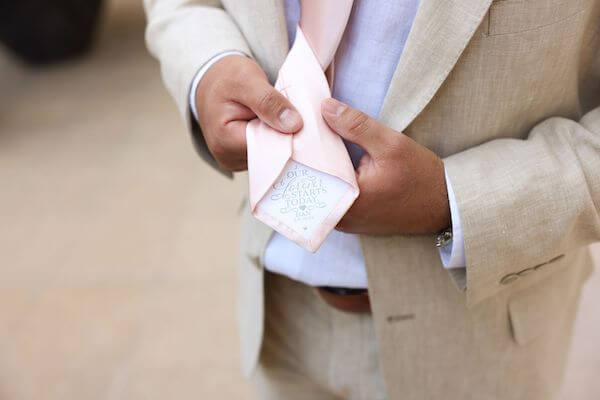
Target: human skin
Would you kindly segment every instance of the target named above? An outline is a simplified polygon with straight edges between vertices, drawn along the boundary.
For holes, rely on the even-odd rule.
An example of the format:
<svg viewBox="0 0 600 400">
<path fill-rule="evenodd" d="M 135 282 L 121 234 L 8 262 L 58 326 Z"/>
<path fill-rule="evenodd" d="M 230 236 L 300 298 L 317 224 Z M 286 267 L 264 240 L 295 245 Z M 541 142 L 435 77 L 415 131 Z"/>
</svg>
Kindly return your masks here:
<svg viewBox="0 0 600 400">
<path fill-rule="evenodd" d="M 362 147 L 367 152 L 361 159 L 356 172 L 360 195 L 336 227 L 343 232 L 369 234 L 421 234 L 438 232 L 450 226 L 450 213 L 443 161 L 434 153 L 405 135 L 382 124 L 363 113 L 334 99 L 325 99 L 322 104 L 322 115 L 330 127 L 343 138 Z"/>
<path fill-rule="evenodd" d="M 259 65 L 250 58 L 238 55 L 232 55 L 223 58 L 210 67 L 200 81 L 195 95 L 200 126 L 208 148 L 220 167 L 229 171 L 239 171 L 247 169 L 246 142 L 245 130 L 247 122 L 257 117 L 276 130 L 284 133 L 293 134 L 302 128 L 302 118 L 291 103 L 269 83 L 266 75 Z"/>
<path fill-rule="evenodd" d="M 377 234 L 419 234 L 439 232 L 450 225 L 450 214 L 443 162 L 436 154 L 405 135 L 381 124 L 360 111 L 333 99 L 325 99 L 322 105 L 323 118 L 332 129 L 346 140 L 358 144 L 366 151 L 356 171 L 360 195 L 338 225 L 336 229 L 350 233 Z M 302 119 L 291 103 L 268 83 L 266 75 L 257 63 L 248 57 L 233 55 L 222 58 L 210 67 L 198 85 L 196 94 L 197 112 L 201 128 L 209 150 L 221 168 L 231 171 L 245 170 L 247 166 L 245 129 L 248 121 L 257 117 L 280 132 L 292 134 L 302 129 Z"/>
</svg>

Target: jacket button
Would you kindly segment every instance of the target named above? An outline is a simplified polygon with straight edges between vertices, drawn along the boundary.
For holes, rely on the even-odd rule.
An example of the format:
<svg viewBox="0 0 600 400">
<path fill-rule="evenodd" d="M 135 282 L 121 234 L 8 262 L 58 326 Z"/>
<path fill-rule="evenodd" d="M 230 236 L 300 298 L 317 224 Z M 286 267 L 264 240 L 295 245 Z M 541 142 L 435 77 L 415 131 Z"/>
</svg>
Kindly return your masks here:
<svg viewBox="0 0 600 400">
<path fill-rule="evenodd" d="M 514 272 L 503 277 L 500 281 L 501 284 L 506 285 L 507 285 L 513 282 L 519 278 L 519 275 L 515 274 Z"/>
<path fill-rule="evenodd" d="M 516 274 L 520 277 L 522 277 L 528 275 L 535 271 L 537 269 L 534 267 L 530 268 L 528 268 L 521 271 Z"/>
</svg>

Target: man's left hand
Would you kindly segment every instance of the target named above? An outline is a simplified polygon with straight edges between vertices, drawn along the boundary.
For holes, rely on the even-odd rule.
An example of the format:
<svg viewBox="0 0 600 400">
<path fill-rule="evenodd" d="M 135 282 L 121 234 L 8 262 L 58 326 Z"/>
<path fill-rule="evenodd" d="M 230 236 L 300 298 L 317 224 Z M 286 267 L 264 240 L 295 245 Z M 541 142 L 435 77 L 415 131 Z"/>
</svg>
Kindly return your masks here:
<svg viewBox="0 0 600 400">
<path fill-rule="evenodd" d="M 329 126 L 343 138 L 360 146 L 366 151 L 357 169 L 357 180 L 360 190 L 360 195 L 347 213 L 338 224 L 337 229 L 344 232 L 371 234 L 421 234 L 438 232 L 450 226 L 450 213 L 443 161 L 434 153 L 405 135 L 383 125 L 361 112 L 333 99 L 325 99 L 322 104 L 322 115 Z"/>
</svg>

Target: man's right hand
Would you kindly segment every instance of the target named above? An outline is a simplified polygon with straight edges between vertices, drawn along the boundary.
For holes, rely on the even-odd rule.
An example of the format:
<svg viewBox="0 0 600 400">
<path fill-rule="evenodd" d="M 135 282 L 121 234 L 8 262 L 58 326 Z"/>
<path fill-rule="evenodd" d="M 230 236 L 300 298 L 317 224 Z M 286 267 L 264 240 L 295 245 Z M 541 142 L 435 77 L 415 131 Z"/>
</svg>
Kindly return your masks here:
<svg viewBox="0 0 600 400">
<path fill-rule="evenodd" d="M 255 61 L 247 57 L 232 54 L 223 58 L 210 67 L 202 78 L 195 93 L 198 118 L 207 146 L 221 168 L 230 171 L 239 171 L 247 169 L 246 137 L 245 133 L 247 122 L 257 117 L 277 131 L 291 134 L 301 130 L 303 123 L 301 117 L 289 101 L 269 83 L 266 74 Z"/>
</svg>

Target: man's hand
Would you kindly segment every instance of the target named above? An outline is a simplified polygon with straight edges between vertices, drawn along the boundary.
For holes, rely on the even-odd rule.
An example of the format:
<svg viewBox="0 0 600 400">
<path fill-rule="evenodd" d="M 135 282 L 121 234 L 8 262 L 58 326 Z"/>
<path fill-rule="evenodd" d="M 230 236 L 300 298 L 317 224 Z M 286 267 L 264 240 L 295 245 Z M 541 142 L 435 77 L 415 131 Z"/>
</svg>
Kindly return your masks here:
<svg viewBox="0 0 600 400">
<path fill-rule="evenodd" d="M 336 228 L 345 232 L 375 234 L 414 234 L 439 232 L 450 225 L 450 214 L 443 162 L 436 154 L 404 135 L 380 124 L 363 113 L 333 99 L 325 99 L 322 105 L 322 113 L 325 120 L 332 129 L 345 139 L 359 145 L 368 152 L 361 159 L 357 172 L 357 179 L 360 190 L 360 195 Z"/>
<path fill-rule="evenodd" d="M 288 100 L 270 85 L 264 72 L 256 62 L 244 56 L 232 55 L 223 58 L 210 67 L 201 80 L 195 95 L 200 126 L 208 147 L 221 168 L 231 171 L 238 171 L 247 169 L 246 140 L 245 133 L 247 122 L 257 117 L 278 131 L 293 134 L 302 128 L 302 118 Z"/>
</svg>

